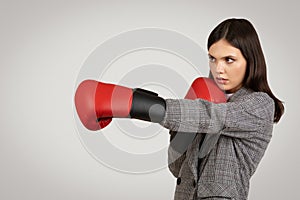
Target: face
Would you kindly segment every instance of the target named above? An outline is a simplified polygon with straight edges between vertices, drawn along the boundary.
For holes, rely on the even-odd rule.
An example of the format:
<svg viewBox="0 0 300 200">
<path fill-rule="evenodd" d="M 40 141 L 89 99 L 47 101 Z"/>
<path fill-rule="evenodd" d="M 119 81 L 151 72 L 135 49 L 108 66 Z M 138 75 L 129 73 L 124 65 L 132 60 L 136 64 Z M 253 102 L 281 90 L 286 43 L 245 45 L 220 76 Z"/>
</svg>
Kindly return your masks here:
<svg viewBox="0 0 300 200">
<path fill-rule="evenodd" d="M 245 76 L 247 63 L 245 59 L 240 50 L 234 47 L 224 39 L 222 39 L 210 46 L 209 51 L 209 62 L 210 70 L 212 74 L 215 81 L 220 88 L 228 93 L 232 93 L 235 92 L 243 86 L 243 81 Z"/>
</svg>

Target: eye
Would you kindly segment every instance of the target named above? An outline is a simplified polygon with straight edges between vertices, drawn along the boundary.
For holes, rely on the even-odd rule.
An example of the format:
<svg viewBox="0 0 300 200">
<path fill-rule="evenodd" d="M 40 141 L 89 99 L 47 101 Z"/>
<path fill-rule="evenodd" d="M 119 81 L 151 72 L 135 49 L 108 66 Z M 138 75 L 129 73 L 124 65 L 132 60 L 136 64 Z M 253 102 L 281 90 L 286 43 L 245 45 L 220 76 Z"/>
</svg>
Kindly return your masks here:
<svg viewBox="0 0 300 200">
<path fill-rule="evenodd" d="M 226 57 L 225 60 L 228 64 L 230 64 L 234 62 L 236 60 L 230 57 Z"/>
<path fill-rule="evenodd" d="M 209 62 L 214 63 L 216 59 L 212 56 L 209 55 Z"/>
</svg>

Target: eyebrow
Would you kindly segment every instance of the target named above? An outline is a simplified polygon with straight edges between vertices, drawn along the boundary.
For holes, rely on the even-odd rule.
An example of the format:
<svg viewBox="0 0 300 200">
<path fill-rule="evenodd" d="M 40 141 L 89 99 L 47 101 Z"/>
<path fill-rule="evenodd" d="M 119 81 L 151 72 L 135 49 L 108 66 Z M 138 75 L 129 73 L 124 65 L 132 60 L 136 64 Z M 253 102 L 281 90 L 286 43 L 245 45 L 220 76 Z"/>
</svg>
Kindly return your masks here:
<svg viewBox="0 0 300 200">
<path fill-rule="evenodd" d="M 235 55 L 230 54 L 222 57 L 221 58 L 221 59 L 228 58 L 237 58 L 237 56 Z M 215 57 L 208 53 L 208 56 L 212 58 L 216 58 Z"/>
</svg>

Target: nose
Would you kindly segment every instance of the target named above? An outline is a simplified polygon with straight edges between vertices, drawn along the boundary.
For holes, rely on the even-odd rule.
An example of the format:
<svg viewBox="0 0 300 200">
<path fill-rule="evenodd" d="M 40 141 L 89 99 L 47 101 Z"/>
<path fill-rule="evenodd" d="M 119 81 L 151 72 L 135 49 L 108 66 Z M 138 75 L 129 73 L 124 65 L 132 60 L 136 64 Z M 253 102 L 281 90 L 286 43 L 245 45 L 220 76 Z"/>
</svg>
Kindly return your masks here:
<svg viewBox="0 0 300 200">
<path fill-rule="evenodd" d="M 225 71 L 225 67 L 223 62 L 219 62 L 217 63 L 216 64 L 216 72 L 221 74 L 222 73 L 226 72 Z"/>
</svg>

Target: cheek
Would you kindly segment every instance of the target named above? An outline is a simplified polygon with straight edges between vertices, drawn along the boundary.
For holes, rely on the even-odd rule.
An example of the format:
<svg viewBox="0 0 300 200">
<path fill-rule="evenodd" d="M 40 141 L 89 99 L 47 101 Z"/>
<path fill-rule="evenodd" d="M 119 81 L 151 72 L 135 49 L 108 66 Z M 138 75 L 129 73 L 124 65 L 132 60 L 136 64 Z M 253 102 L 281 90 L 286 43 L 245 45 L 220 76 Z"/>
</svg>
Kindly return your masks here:
<svg viewBox="0 0 300 200">
<path fill-rule="evenodd" d="M 237 66 L 234 70 L 232 74 L 232 76 L 233 74 L 235 78 L 236 76 L 236 81 L 241 82 L 243 81 L 246 73 L 246 64 L 242 64 L 242 65 Z"/>
<path fill-rule="evenodd" d="M 213 63 L 209 62 L 209 66 L 210 70 L 214 75 L 216 71 L 216 65 Z"/>
</svg>

